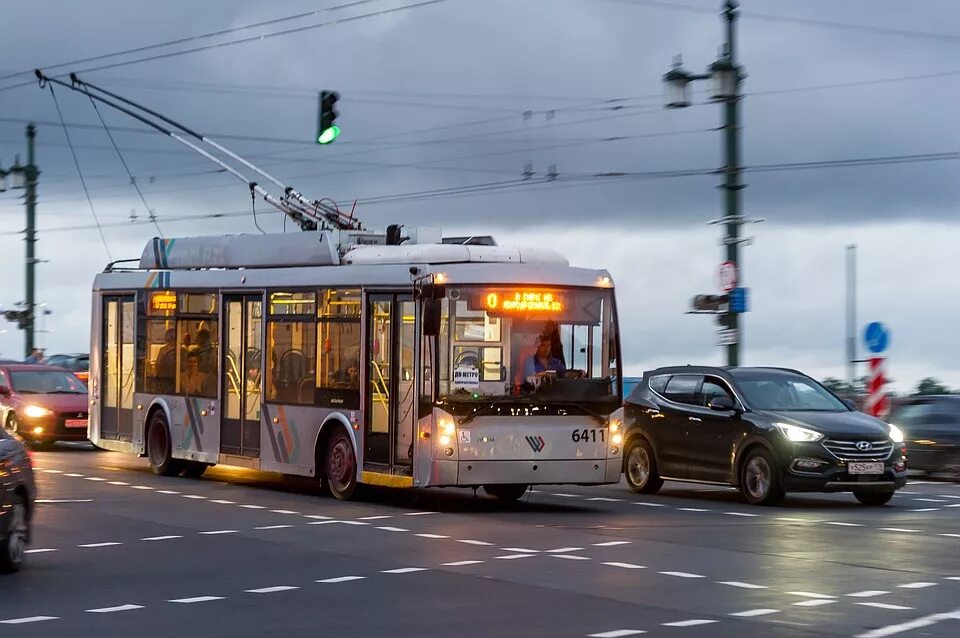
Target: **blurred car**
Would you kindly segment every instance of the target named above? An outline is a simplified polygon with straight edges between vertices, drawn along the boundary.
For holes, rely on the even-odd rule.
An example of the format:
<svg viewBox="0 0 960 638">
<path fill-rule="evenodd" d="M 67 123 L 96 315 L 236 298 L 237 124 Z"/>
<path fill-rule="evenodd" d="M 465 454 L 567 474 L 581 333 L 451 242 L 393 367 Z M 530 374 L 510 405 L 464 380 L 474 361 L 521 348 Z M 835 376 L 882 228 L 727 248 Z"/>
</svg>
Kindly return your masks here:
<svg viewBox="0 0 960 638">
<path fill-rule="evenodd" d="M 731 368 L 689 366 L 662 368 L 647 373 L 624 402 L 624 471 L 629 486 L 638 493 L 655 493 L 666 479 L 737 486 L 749 504 L 770 505 L 780 502 L 786 492 L 852 492 L 862 504 L 883 505 L 907 482 L 904 436 L 898 428 L 853 409 L 812 378 L 792 370 L 773 368 Z"/>
<path fill-rule="evenodd" d="M 85 383 L 88 383 L 89 371 L 89 355 L 84 353 L 77 353 L 73 354 L 58 354 L 52 355 L 44 360 L 44 364 L 63 368 L 71 371 Z"/>
<path fill-rule="evenodd" d="M 88 389 L 71 371 L 42 364 L 0 364 L 0 417 L 5 429 L 27 441 L 39 444 L 61 441 L 86 441 L 88 421 Z"/>
<path fill-rule="evenodd" d="M 930 472 L 947 472 L 953 474 L 960 474 L 960 395 L 933 395 L 902 399 L 891 413 L 888 419 L 903 429 L 905 433 L 910 468 Z"/>
<path fill-rule="evenodd" d="M 0 430 L 0 572 L 6 573 L 18 571 L 23 563 L 25 550 L 31 539 L 33 513 L 35 505 L 36 491 L 32 466 L 29 453 L 21 442 L 3 430 Z"/>
</svg>

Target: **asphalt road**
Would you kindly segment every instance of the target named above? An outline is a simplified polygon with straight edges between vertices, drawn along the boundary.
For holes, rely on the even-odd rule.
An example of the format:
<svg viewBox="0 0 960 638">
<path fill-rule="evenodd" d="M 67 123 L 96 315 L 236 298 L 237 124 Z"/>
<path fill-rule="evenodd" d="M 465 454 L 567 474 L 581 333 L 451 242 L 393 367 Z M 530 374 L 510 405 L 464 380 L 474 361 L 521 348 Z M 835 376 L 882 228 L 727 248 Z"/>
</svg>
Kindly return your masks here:
<svg viewBox="0 0 960 638">
<path fill-rule="evenodd" d="M 960 624 L 960 483 L 913 482 L 885 508 L 866 508 L 847 495 L 797 495 L 778 508 L 751 508 L 729 490 L 667 483 L 660 495 L 640 497 L 622 486 L 547 488 L 509 506 L 465 490 L 403 491 L 371 490 L 358 502 L 342 503 L 320 496 L 311 482 L 240 470 L 212 469 L 200 480 L 155 477 L 141 458 L 60 446 L 34 455 L 40 491 L 33 543 L 22 573 L 0 577 L 0 635 L 46 637 L 307 635 L 454 637 L 492 636 L 611 637 L 637 635 L 690 637 L 759 636 L 959 636 Z"/>
</svg>

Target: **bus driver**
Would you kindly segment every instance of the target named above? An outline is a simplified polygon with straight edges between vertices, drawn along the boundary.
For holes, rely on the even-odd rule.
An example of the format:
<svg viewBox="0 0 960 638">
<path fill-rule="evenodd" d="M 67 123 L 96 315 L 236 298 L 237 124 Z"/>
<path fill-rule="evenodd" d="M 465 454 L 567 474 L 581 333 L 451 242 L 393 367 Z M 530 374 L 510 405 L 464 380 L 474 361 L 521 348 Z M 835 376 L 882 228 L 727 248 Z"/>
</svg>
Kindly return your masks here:
<svg viewBox="0 0 960 638">
<path fill-rule="evenodd" d="M 547 335 L 541 335 L 538 339 L 536 352 L 527 359 L 524 369 L 524 376 L 528 378 L 532 376 L 542 377 L 548 372 L 553 372 L 560 376 L 567 370 L 561 360 L 551 355 L 552 347 L 551 338 Z"/>
</svg>

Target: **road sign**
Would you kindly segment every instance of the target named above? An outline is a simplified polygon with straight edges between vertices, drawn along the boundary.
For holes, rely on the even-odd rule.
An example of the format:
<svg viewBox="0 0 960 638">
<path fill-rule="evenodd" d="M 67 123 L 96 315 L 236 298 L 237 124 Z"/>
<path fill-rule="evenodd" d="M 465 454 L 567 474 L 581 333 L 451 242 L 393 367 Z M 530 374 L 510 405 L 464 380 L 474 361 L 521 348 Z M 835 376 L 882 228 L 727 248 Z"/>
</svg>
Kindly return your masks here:
<svg viewBox="0 0 960 638">
<path fill-rule="evenodd" d="M 724 293 L 728 293 L 737 287 L 738 281 L 738 270 L 736 264 L 731 261 L 726 261 L 721 264 L 718 271 L 718 275 L 720 288 Z"/>
<path fill-rule="evenodd" d="M 730 346 L 738 343 L 738 331 L 735 329 L 725 328 L 717 331 L 718 341 L 718 346 Z"/>
<path fill-rule="evenodd" d="M 741 287 L 737 287 L 730 291 L 729 296 L 729 311 L 732 313 L 746 313 L 748 310 L 748 289 Z"/>
<path fill-rule="evenodd" d="M 890 336 L 888 329 L 880 322 L 872 322 L 866 326 L 864 334 L 864 339 L 868 349 L 871 353 L 878 354 L 884 352 L 888 347 Z"/>
</svg>

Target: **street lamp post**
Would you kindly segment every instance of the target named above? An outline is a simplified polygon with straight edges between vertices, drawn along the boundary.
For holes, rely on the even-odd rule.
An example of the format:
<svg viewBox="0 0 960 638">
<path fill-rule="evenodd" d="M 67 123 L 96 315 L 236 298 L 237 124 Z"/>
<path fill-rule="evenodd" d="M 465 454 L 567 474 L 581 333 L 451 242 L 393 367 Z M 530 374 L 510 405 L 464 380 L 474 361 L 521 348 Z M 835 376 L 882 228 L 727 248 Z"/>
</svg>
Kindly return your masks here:
<svg viewBox="0 0 960 638">
<path fill-rule="evenodd" d="M 740 238 L 740 226 L 747 221 L 741 216 L 741 181 L 739 107 L 741 82 L 746 76 L 736 62 L 735 51 L 735 26 L 738 3 L 734 0 L 725 0 L 723 11 L 726 29 L 726 40 L 719 57 L 709 68 L 707 74 L 692 74 L 683 69 L 679 57 L 675 60 L 673 68 L 664 75 L 667 108 L 685 108 L 691 105 L 689 89 L 691 83 L 700 80 L 712 80 L 711 100 L 724 104 L 723 136 L 725 151 L 724 182 L 722 186 L 724 193 L 724 217 L 720 221 L 726 227 L 726 234 L 723 239 L 727 261 L 732 262 L 740 273 L 739 246 L 750 241 Z M 730 366 L 739 365 L 742 339 L 739 314 L 729 307 L 719 315 L 720 323 L 733 335 L 732 342 L 727 344 L 727 361 Z"/>
<path fill-rule="evenodd" d="M 25 265 L 26 269 L 26 297 L 23 310 L 16 316 L 6 313 L 8 319 L 15 320 L 25 332 L 25 358 L 31 355 L 34 349 L 35 315 L 35 268 L 37 261 L 35 254 L 36 234 L 36 193 L 38 177 L 40 173 L 35 163 L 35 143 L 36 127 L 31 123 L 26 127 L 27 149 L 27 163 L 24 167 L 19 164 L 19 158 L 15 158 L 14 165 L 8 170 L 0 169 L 0 192 L 6 190 L 6 178 L 12 177 L 10 187 L 16 189 L 25 189 L 26 227 L 25 231 L 26 253 Z"/>
</svg>

